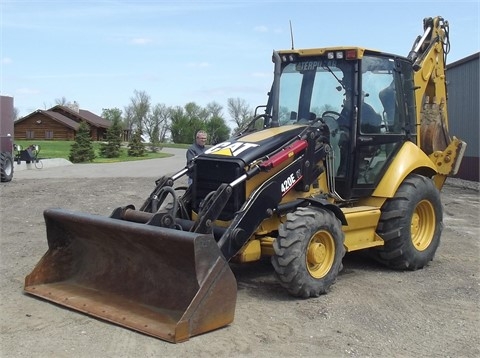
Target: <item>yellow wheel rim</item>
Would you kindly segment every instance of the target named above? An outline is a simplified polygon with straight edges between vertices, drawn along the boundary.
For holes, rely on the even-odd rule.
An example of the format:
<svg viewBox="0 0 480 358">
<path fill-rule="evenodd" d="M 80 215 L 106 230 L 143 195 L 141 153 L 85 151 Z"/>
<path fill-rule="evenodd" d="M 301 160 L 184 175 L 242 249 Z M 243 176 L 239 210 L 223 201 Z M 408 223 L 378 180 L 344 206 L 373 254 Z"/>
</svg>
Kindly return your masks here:
<svg viewBox="0 0 480 358">
<path fill-rule="evenodd" d="M 419 251 L 423 251 L 428 248 L 432 241 L 434 236 L 436 221 L 435 215 L 435 211 L 433 206 L 430 202 L 426 200 L 421 200 L 416 207 L 413 213 L 411 223 L 411 236 L 412 242 L 415 248 Z"/>
<path fill-rule="evenodd" d="M 329 232 L 321 230 L 315 233 L 310 240 L 307 247 L 306 264 L 308 271 L 312 277 L 319 279 L 328 274 L 334 262 L 335 256 L 335 243 L 332 236 Z"/>
</svg>

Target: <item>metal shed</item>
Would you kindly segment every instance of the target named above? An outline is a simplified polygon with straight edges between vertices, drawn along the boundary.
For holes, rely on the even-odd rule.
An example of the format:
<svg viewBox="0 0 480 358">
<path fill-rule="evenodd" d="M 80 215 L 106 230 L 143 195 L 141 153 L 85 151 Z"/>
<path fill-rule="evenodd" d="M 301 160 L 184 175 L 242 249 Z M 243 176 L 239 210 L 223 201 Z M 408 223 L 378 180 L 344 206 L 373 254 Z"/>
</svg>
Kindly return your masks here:
<svg viewBox="0 0 480 358">
<path fill-rule="evenodd" d="M 463 179 L 474 181 L 479 181 L 479 156 L 480 151 L 479 142 L 480 128 L 479 130 L 480 116 L 479 106 L 480 100 L 480 75 L 479 71 L 480 67 L 480 52 L 479 52 L 447 65 L 447 69 L 446 73 L 447 79 L 449 130 L 451 135 L 459 138 L 467 143 L 466 151 L 457 177 Z"/>
</svg>

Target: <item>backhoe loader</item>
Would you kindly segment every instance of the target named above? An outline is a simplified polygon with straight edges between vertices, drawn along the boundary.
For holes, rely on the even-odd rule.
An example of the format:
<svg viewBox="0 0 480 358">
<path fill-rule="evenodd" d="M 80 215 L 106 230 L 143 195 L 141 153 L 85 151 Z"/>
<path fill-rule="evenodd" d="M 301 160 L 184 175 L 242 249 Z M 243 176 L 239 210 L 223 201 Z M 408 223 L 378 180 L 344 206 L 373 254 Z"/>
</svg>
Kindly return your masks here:
<svg viewBox="0 0 480 358">
<path fill-rule="evenodd" d="M 342 267 L 342 260 L 346 252 L 364 250 L 386 266 L 399 270 L 421 269 L 432 260 L 439 244 L 443 224 L 440 191 L 447 177 L 456 174 L 462 159 L 466 144 L 448 133 L 445 63 L 449 47 L 448 22 L 440 17 L 423 19 L 424 34 L 416 39 L 410 53 L 404 57 L 358 47 L 339 47 L 273 51 L 274 76 L 266 106 L 258 106 L 251 122 L 227 141 L 212 147 L 178 172 L 158 179 L 152 192 L 138 209 L 131 204 L 118 208 L 108 217 L 57 209 L 44 210 L 49 250 L 25 280 L 25 292 L 166 341 L 177 342 L 230 324 L 234 318 L 237 285 L 229 263 L 249 263 L 269 256 L 280 285 L 290 294 L 302 298 L 316 297 L 329 291 Z M 178 180 L 187 174 L 193 178 L 192 186 L 181 188 Z"/>
</svg>

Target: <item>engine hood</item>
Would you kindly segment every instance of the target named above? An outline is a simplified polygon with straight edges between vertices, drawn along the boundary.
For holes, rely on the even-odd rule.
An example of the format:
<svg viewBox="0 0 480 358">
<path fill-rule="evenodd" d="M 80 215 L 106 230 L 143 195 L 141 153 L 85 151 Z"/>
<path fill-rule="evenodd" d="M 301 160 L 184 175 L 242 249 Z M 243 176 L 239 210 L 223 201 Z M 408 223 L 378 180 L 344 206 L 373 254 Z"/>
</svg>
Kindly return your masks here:
<svg viewBox="0 0 480 358">
<path fill-rule="evenodd" d="M 229 139 L 229 140 L 218 144 L 206 150 L 202 156 L 217 158 L 233 157 L 242 160 L 246 165 L 261 157 L 279 148 L 283 147 L 286 143 L 299 134 L 305 129 L 306 125 L 286 125 L 288 126 L 275 127 L 252 133 L 239 137 Z"/>
</svg>

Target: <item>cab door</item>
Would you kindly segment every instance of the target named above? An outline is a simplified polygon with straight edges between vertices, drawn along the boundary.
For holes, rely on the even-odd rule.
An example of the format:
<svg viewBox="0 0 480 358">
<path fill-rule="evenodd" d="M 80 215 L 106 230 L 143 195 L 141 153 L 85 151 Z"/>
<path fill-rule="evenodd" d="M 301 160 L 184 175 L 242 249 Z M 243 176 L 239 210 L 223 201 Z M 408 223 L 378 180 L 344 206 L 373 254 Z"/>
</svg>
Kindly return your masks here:
<svg viewBox="0 0 480 358">
<path fill-rule="evenodd" d="M 351 198 L 370 196 L 403 143 L 408 140 L 415 141 L 415 117 L 413 71 L 409 60 L 377 55 L 365 55 L 361 62 L 361 66 L 358 96 L 357 100 L 356 139 L 354 144 L 353 163 L 351 170 L 352 185 Z"/>
</svg>

